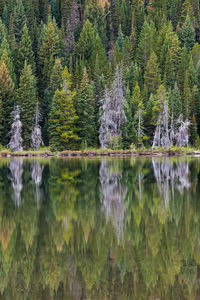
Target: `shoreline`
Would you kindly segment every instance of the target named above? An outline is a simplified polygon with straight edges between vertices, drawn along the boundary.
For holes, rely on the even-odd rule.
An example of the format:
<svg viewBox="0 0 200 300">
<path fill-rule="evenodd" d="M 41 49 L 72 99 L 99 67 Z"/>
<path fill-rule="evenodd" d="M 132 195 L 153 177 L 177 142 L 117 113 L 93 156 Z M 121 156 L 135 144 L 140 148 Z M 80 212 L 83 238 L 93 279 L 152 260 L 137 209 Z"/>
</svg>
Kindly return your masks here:
<svg viewBox="0 0 200 300">
<path fill-rule="evenodd" d="M 141 151 L 121 150 L 104 150 L 106 151 L 101 150 L 69 151 L 64 151 L 55 153 L 48 151 L 26 151 L 13 153 L 8 151 L 0 151 L 0 158 L 21 157 L 58 157 L 62 158 L 67 157 L 109 157 L 140 156 L 193 156 L 200 156 L 200 150 L 182 151 L 184 150 L 172 150 L 168 149 L 170 150 L 145 150 Z"/>
</svg>

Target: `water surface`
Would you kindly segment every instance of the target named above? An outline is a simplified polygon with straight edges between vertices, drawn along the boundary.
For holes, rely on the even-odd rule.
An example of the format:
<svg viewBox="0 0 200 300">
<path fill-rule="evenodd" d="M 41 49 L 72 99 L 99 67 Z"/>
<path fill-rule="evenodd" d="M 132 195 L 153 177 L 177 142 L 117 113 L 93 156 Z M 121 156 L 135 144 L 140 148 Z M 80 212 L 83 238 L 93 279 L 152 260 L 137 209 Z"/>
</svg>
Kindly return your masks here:
<svg viewBox="0 0 200 300">
<path fill-rule="evenodd" d="M 34 299 L 105 300 L 176 299 L 200 299 L 200 160 L 189 158 L 165 158 L 61 159 L 56 158 L 48 159 L 32 160 L 14 158 L 9 160 L 0 160 L 0 299 Z"/>
</svg>

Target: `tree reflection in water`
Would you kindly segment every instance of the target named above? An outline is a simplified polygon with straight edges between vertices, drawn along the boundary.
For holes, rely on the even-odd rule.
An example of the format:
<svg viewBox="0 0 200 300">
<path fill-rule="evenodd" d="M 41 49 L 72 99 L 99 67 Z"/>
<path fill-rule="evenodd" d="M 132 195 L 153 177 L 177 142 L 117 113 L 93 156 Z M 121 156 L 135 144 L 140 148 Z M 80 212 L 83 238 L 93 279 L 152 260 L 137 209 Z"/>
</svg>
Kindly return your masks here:
<svg viewBox="0 0 200 300">
<path fill-rule="evenodd" d="M 200 291 L 200 205 L 199 201 L 200 187 L 200 163 L 199 159 L 179 158 L 157 158 L 149 159 L 141 158 L 121 159 L 73 159 L 29 160 L 15 159 L 0 162 L 0 289 L 1 299 L 54 299 L 91 300 L 114 299 L 118 300 L 163 299 L 199 299 Z"/>
<path fill-rule="evenodd" d="M 11 180 L 13 191 L 13 199 L 16 206 L 19 206 L 21 202 L 21 193 L 23 186 L 22 176 L 23 174 L 23 160 L 22 158 L 16 159 L 18 158 L 13 158 L 8 164 L 8 166 L 10 170 L 10 174 L 9 179 Z"/>
<path fill-rule="evenodd" d="M 100 181 L 101 185 L 101 189 L 103 197 L 103 209 L 105 213 L 107 223 L 109 219 L 114 226 L 116 230 L 117 236 L 119 241 L 123 238 L 124 228 L 125 214 L 124 199 L 126 195 L 126 187 L 122 183 L 122 171 L 119 167 L 114 164 L 109 164 L 106 160 L 102 160 L 99 172 Z"/>
</svg>

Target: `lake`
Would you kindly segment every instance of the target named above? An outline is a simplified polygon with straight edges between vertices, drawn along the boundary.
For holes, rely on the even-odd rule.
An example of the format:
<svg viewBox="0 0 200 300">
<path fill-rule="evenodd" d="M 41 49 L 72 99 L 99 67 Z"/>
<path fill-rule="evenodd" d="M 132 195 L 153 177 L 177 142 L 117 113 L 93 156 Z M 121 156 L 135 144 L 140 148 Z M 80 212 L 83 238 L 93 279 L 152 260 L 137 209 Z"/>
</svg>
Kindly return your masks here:
<svg viewBox="0 0 200 300">
<path fill-rule="evenodd" d="M 30 159 L 14 158 L 0 161 L 0 299 L 31 299 L 108 300 L 119 300 L 200 299 L 200 159 L 187 157 L 177 158 L 133 158 L 62 159 L 56 158 Z"/>
</svg>

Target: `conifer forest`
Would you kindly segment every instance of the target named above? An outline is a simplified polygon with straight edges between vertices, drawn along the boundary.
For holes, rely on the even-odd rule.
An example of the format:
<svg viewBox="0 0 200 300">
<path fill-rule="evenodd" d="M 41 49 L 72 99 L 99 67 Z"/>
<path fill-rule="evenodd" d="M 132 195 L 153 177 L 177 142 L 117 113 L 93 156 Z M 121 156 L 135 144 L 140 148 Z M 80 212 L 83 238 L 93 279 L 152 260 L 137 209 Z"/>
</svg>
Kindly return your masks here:
<svg viewBox="0 0 200 300">
<path fill-rule="evenodd" d="M 51 151 L 74 150 L 91 148 L 128 149 L 135 147 L 168 148 L 174 146 L 182 147 L 187 146 L 200 147 L 200 1 L 194 0 L 0 0 L 0 143 L 2 147 L 8 147 L 13 151 L 32 148 L 36 150 L 43 145 L 49 147 Z"/>
</svg>

